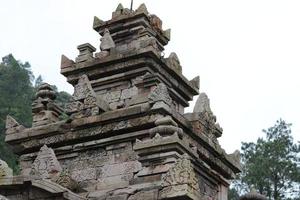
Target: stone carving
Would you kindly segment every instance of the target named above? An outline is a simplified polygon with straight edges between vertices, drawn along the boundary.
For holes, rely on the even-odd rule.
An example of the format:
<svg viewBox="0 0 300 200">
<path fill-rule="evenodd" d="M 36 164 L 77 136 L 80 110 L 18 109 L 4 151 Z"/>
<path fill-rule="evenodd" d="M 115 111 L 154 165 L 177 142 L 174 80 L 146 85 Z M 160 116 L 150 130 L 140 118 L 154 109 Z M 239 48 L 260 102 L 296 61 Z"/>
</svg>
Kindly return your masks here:
<svg viewBox="0 0 300 200">
<path fill-rule="evenodd" d="M 132 12 L 127 8 L 124 8 L 122 4 L 120 3 L 116 9 L 115 12 L 112 13 L 112 18 L 114 19 L 119 17 L 123 15 L 128 15 Z"/>
<path fill-rule="evenodd" d="M 205 132 L 210 136 L 215 137 L 220 137 L 222 134 L 223 130 L 217 122 L 216 124 L 216 117 L 211 110 L 210 105 L 210 101 L 208 97 L 205 93 L 201 93 L 198 98 L 195 105 L 194 110 L 193 112 L 199 114 L 199 118 L 201 119 L 204 124 L 204 125 L 206 128 Z"/>
<path fill-rule="evenodd" d="M 18 126 L 19 126 L 19 124 L 14 118 L 9 115 L 7 115 L 6 122 L 6 129 L 9 129 L 14 128 Z"/>
<path fill-rule="evenodd" d="M 16 120 L 8 116 L 6 125 L 8 134 L 5 139 L 20 157 L 21 177 L 0 178 L 0 189 L 7 198 L 32 199 L 98 199 L 112 200 L 169 199 L 203 199 L 208 200 L 225 199 L 228 183 L 240 169 L 238 165 L 238 154 L 227 155 L 217 142 L 216 136 L 220 134 L 220 128 L 210 108 L 207 96 L 200 95 L 195 111 L 197 113 L 184 113 L 184 109 L 198 92 L 199 84 L 199 76 L 189 81 L 182 74 L 182 68 L 176 54 L 172 53 L 168 58 L 164 58 L 164 48 L 170 40 L 170 30 L 162 31 L 162 21 L 155 15 L 150 16 L 144 4 L 130 11 L 120 4 L 110 20 L 104 22 L 95 16 L 93 28 L 102 36 L 100 50 L 95 55 L 95 48 L 87 43 L 78 46 L 79 54 L 75 62 L 62 55 L 61 72 L 74 87 L 74 94 L 66 108 L 70 118 L 60 121 L 58 117 L 62 111 L 55 104 L 56 93 L 49 84 L 42 84 L 37 93 L 37 97 L 33 104 L 33 127 L 22 130 Z M 85 197 L 80 198 L 69 189 Z M 7 193 L 6 188 L 14 189 Z M 55 148 L 55 152 L 47 146 Z"/>
<path fill-rule="evenodd" d="M 53 89 L 49 84 L 45 83 L 44 83 L 39 86 L 36 96 L 36 98 L 34 101 L 32 105 L 33 121 L 33 126 L 40 126 L 59 121 L 59 117 L 63 112 L 63 111 L 59 106 L 54 103 L 55 98 L 56 100 L 56 95 L 54 90 Z"/>
<path fill-rule="evenodd" d="M 175 164 L 168 172 L 163 178 L 162 185 L 164 187 L 170 186 L 187 184 L 191 187 L 197 190 L 199 186 L 198 185 L 196 174 L 195 174 L 193 166 L 189 157 L 186 153 L 182 157 L 177 160 Z"/>
<path fill-rule="evenodd" d="M 73 96 L 74 100 L 79 101 L 77 100 L 82 100 L 86 98 L 91 95 L 93 95 L 93 90 L 91 86 L 88 78 L 87 75 L 82 75 L 78 81 L 77 85 L 74 86 L 74 92 Z"/>
<path fill-rule="evenodd" d="M 13 172 L 11 168 L 10 169 L 6 162 L 0 159 L 0 179 L 2 178 L 11 177 L 13 176 Z"/>
<path fill-rule="evenodd" d="M 64 55 L 62 55 L 61 58 L 61 69 L 68 68 L 68 67 L 72 67 L 74 65 L 74 61 L 70 59 Z"/>
<path fill-rule="evenodd" d="M 177 123 L 169 116 L 165 116 L 167 117 L 163 117 L 156 120 L 155 123 L 156 127 L 153 128 L 149 130 L 149 133 L 151 138 L 156 136 L 158 134 L 162 136 L 167 136 L 172 135 L 176 133 L 179 137 L 180 138 L 182 138 L 183 132 L 183 130 L 182 129 L 178 127 Z"/>
<path fill-rule="evenodd" d="M 92 45 L 88 43 L 84 43 L 84 44 L 78 46 L 77 49 L 79 50 L 79 54 L 77 58 L 76 59 L 76 63 L 84 62 L 86 61 L 93 60 L 93 52 L 97 51 L 96 50 L 96 48 L 92 46 Z"/>
<path fill-rule="evenodd" d="M 199 97 L 198 98 L 194 107 L 194 108 L 193 112 L 195 113 L 208 112 L 212 112 L 210 106 L 210 101 L 208 97 L 205 93 L 200 93 Z"/>
<path fill-rule="evenodd" d="M 60 172 L 59 176 L 55 177 L 53 180 L 53 181 L 62 186 L 66 188 L 72 190 L 70 191 L 75 191 L 79 190 L 79 186 L 77 182 L 73 179 L 72 178 L 68 169 L 64 169 Z"/>
<path fill-rule="evenodd" d="M 97 28 L 105 23 L 104 21 L 95 16 L 94 15 L 93 27 L 94 29 Z"/>
<path fill-rule="evenodd" d="M 239 150 L 235 150 L 233 153 L 228 155 L 231 160 L 238 166 L 240 166 L 241 156 L 241 155 Z M 224 154 L 226 155 L 225 151 Z"/>
<path fill-rule="evenodd" d="M 104 33 L 103 37 L 99 40 L 101 41 L 100 47 L 101 51 L 108 51 L 112 49 L 113 48 L 115 48 L 115 44 L 112 38 L 108 29 L 106 29 L 105 28 Z"/>
<path fill-rule="evenodd" d="M 163 31 L 163 35 L 169 40 L 171 39 L 171 29 L 166 29 L 168 30 Z"/>
<path fill-rule="evenodd" d="M 176 53 L 172 52 L 168 58 L 166 60 L 168 66 L 176 72 L 180 74 L 182 74 L 182 67 L 181 67 L 179 59 Z"/>
<path fill-rule="evenodd" d="M 135 14 L 143 13 L 147 15 L 149 14 L 149 13 L 145 4 L 144 3 L 140 5 L 135 12 L 137 13 Z"/>
<path fill-rule="evenodd" d="M 10 134 L 14 133 L 19 132 L 25 129 L 25 127 L 19 124 L 14 118 L 9 115 L 7 115 L 6 122 L 6 134 Z"/>
<path fill-rule="evenodd" d="M 124 11 L 124 6 L 120 3 L 119 3 L 115 11 L 116 12 L 122 13 L 123 9 Z"/>
<path fill-rule="evenodd" d="M 46 179 L 50 179 L 58 175 L 62 170 L 62 169 L 59 162 L 58 161 L 54 152 L 53 149 L 49 148 L 45 145 L 39 150 L 38 154 L 32 165 L 31 173 L 29 173 L 37 178 Z"/>
<path fill-rule="evenodd" d="M 200 86 L 200 77 L 198 76 L 189 81 L 193 87 L 197 88 L 198 90 Z"/>
<path fill-rule="evenodd" d="M 161 32 L 162 32 L 162 23 L 161 19 L 157 16 L 155 15 L 150 15 L 150 22 L 152 26 L 156 31 Z"/>
<path fill-rule="evenodd" d="M 66 108 L 66 112 L 70 115 L 71 115 L 71 118 L 78 118 L 92 116 L 99 114 L 101 112 L 109 110 L 109 106 L 105 101 L 98 97 L 92 88 L 92 87 L 88 78 L 87 75 L 83 75 L 79 78 L 78 82 L 74 87 L 73 101 L 67 104 Z"/>
<path fill-rule="evenodd" d="M 172 104 L 172 100 L 169 94 L 167 86 L 163 83 L 160 83 L 149 95 L 148 97 L 149 101 L 150 104 L 154 104 L 158 102 L 163 102 L 169 106 Z"/>
</svg>

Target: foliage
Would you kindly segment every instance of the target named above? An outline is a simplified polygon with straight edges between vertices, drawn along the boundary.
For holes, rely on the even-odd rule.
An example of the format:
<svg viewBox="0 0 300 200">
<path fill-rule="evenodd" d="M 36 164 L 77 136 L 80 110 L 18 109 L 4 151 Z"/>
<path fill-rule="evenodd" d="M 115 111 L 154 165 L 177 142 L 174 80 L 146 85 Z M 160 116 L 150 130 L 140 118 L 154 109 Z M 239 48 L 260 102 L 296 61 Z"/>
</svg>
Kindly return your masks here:
<svg viewBox="0 0 300 200">
<path fill-rule="evenodd" d="M 33 94 L 33 88 L 31 83 L 34 77 L 31 71 L 29 63 L 22 63 L 16 60 L 12 55 L 9 55 L 5 57 L 4 56 L 3 61 L 0 65 L 0 151 L 1 159 L 5 160 L 14 170 L 15 172 L 18 171 L 16 156 L 12 152 L 10 147 L 4 143 L 5 131 L 5 121 L 8 114 L 12 116 L 20 122 L 26 126 L 30 126 L 32 121 L 31 112 L 31 105 Z"/>
<path fill-rule="evenodd" d="M 228 200 L 239 200 L 239 195 L 238 191 L 234 188 L 230 188 L 228 192 Z"/>
<path fill-rule="evenodd" d="M 4 60 L 0 64 L 0 159 L 6 161 L 11 168 L 13 168 L 14 172 L 18 174 L 18 168 L 17 157 L 13 153 L 9 145 L 4 142 L 5 136 L 5 121 L 8 114 L 14 118 L 21 124 L 25 126 L 30 127 L 32 122 L 32 115 L 31 106 L 33 98 L 38 86 L 44 81 L 40 75 L 35 81 L 32 73 L 30 64 L 27 62 L 23 63 L 15 59 L 12 55 L 8 55 L 1 60 Z M 58 92 L 57 87 L 53 86 L 57 93 L 57 97 L 56 102 L 63 107 L 69 101 L 72 96 L 65 92 Z"/>
<path fill-rule="evenodd" d="M 279 200 L 283 199 L 287 199 L 293 196 L 298 196 L 299 194 L 300 180 L 300 157 L 299 159 L 300 148 L 300 144 L 295 144 L 291 135 L 291 124 L 287 123 L 283 120 L 279 119 L 276 124 L 268 129 L 262 131 L 266 134 L 266 138 L 259 138 L 256 143 L 242 143 L 242 157 L 243 171 L 240 176 L 240 181 L 236 185 L 240 190 L 249 191 L 251 186 L 255 188 L 261 193 L 264 194 L 271 199 Z"/>
</svg>

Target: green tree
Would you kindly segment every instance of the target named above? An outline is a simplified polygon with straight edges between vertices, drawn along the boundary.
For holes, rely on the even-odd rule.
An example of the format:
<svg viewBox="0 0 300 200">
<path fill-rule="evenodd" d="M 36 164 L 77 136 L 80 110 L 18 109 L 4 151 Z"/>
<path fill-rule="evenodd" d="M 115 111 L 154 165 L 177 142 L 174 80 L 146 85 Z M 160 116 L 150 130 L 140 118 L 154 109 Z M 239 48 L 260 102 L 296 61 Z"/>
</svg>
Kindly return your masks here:
<svg viewBox="0 0 300 200">
<path fill-rule="evenodd" d="M 12 152 L 10 147 L 4 143 L 5 134 L 5 121 L 8 114 L 12 116 L 20 122 L 26 126 L 30 126 L 32 121 L 31 112 L 31 105 L 33 94 L 32 80 L 34 79 L 33 75 L 31 71 L 29 63 L 22 63 L 16 60 L 12 55 L 8 55 L 2 59 L 2 63 L 0 63 L 0 157 L 4 160 L 13 168 L 15 172 L 18 171 L 16 156 Z"/>
<path fill-rule="evenodd" d="M 275 125 L 263 131 L 266 135 L 265 139 L 263 138 L 259 138 L 256 143 L 242 143 L 242 157 L 243 171 L 241 175 L 241 183 L 249 190 L 250 187 L 254 187 L 261 193 L 266 195 L 271 199 L 279 200 L 283 199 L 287 199 L 298 194 L 299 194 L 300 180 L 300 165 L 299 160 L 300 146 L 299 144 L 295 144 L 291 135 L 291 124 L 287 123 L 283 120 L 279 119 Z"/>
<path fill-rule="evenodd" d="M 5 136 L 5 124 L 6 116 L 10 115 L 16 119 L 19 123 L 27 127 L 30 127 L 32 122 L 32 108 L 31 104 L 36 92 L 37 88 L 43 81 L 42 77 L 40 76 L 35 80 L 29 63 L 27 62 L 23 63 L 15 59 L 12 55 L 8 55 L 2 59 L 2 61 L 0 64 L 0 159 L 6 161 L 11 168 L 13 168 L 14 172 L 18 174 L 18 168 L 17 157 L 13 154 L 12 150 L 9 145 L 4 142 Z M 56 101 L 60 106 L 65 107 L 65 104 L 71 99 L 71 95 L 65 92 L 58 92 L 57 87 L 53 86 L 55 91 L 57 92 L 57 97 Z M 63 118 L 67 118 L 64 115 Z"/>
<path fill-rule="evenodd" d="M 43 79 L 41 75 L 40 75 L 36 78 L 35 82 L 34 87 L 37 88 L 43 83 Z"/>
</svg>

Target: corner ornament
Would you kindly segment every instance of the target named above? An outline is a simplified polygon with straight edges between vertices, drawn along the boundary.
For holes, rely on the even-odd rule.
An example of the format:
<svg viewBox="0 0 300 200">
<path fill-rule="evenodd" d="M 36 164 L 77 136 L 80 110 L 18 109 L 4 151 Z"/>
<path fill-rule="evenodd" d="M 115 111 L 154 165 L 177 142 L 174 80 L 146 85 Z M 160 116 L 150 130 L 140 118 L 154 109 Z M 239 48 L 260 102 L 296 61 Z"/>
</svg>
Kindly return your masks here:
<svg viewBox="0 0 300 200">
<path fill-rule="evenodd" d="M 167 86 L 163 83 L 161 83 L 149 94 L 148 99 L 149 103 L 154 106 L 152 107 L 155 108 L 162 106 L 161 105 L 161 103 L 163 103 L 170 107 L 172 103 L 172 100 L 169 94 Z"/>
<path fill-rule="evenodd" d="M 198 183 L 194 169 L 189 156 L 187 154 L 183 154 L 182 158 L 179 158 L 174 165 L 163 178 L 162 186 L 164 187 L 176 185 L 181 185 L 186 184 L 193 188 L 197 190 L 198 188 Z"/>
</svg>

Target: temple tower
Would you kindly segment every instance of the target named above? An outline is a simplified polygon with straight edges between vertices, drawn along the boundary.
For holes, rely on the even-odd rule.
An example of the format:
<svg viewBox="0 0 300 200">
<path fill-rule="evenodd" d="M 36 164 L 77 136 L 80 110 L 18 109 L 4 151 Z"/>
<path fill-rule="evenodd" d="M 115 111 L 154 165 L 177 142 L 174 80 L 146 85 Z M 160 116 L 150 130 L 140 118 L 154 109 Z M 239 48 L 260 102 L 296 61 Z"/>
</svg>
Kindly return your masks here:
<svg viewBox="0 0 300 200">
<path fill-rule="evenodd" d="M 163 30 L 161 18 L 149 13 L 145 5 L 141 5 L 135 10 L 129 10 L 120 4 L 113 13 L 111 20 L 103 21 L 95 16 L 93 28 L 100 36 L 100 51 L 96 52 L 96 48 L 87 42 L 78 46 L 79 54 L 74 61 L 63 55 L 61 62 L 61 72 L 74 87 L 73 98 L 64 111 L 54 103 L 55 95 L 49 85 L 43 83 L 33 104 L 33 127 L 26 128 L 16 122 L 12 117 L 8 117 L 6 140 L 20 157 L 21 176 L 8 178 L 4 185 L 0 180 L 0 193 L 10 199 L 17 199 L 16 194 L 23 197 L 39 195 L 44 199 L 57 195 L 57 199 L 150 200 L 164 199 L 219 200 L 226 200 L 230 180 L 234 178 L 236 173 L 240 172 L 239 153 L 227 154 L 219 145 L 218 138 L 222 136 L 222 130 L 211 109 L 209 99 L 205 93 L 200 94 L 192 113 L 184 113 L 184 108 L 188 107 L 193 97 L 199 94 L 199 76 L 189 81 L 182 73 L 182 67 L 176 52 L 164 57 L 164 48 L 170 40 L 170 30 Z M 61 188 L 64 195 L 58 195 Z M 49 187 L 54 188 L 51 194 Z M 65 113 L 67 118 L 61 117 Z"/>
</svg>

